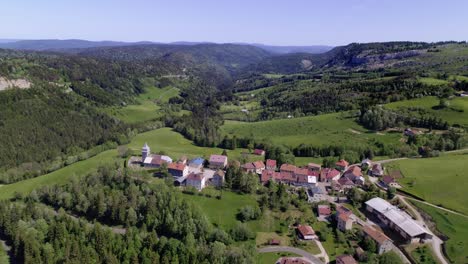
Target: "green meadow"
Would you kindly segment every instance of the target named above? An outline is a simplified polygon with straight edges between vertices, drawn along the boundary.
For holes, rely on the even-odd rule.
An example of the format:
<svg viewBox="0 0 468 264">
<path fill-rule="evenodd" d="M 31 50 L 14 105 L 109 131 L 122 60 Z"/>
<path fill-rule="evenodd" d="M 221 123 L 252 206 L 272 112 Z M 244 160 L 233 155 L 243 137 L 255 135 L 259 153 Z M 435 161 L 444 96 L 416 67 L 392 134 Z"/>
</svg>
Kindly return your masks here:
<svg viewBox="0 0 468 264">
<path fill-rule="evenodd" d="M 109 114 L 127 123 L 135 123 L 142 122 L 150 120 L 157 118 L 161 116 L 160 108 L 160 104 L 168 102 L 170 98 L 178 96 L 179 92 L 179 89 L 170 86 L 163 88 L 151 87 L 147 88 L 146 92 L 139 95 L 136 100 L 137 104 L 128 105 L 123 107 L 113 107 L 105 108 L 104 111 Z"/>
<path fill-rule="evenodd" d="M 387 171 L 391 168 L 399 169 L 403 173 L 403 178 L 398 180 L 404 190 L 417 196 L 431 203 L 455 210 L 468 215 L 468 195 L 465 194 L 468 187 L 468 182 L 466 178 L 468 169 L 468 154 L 458 153 L 456 154 L 445 154 L 439 157 L 434 158 L 414 159 L 401 160 L 392 163 L 387 166 Z"/>
<path fill-rule="evenodd" d="M 412 201 L 414 204 L 428 214 L 436 225 L 436 229 L 449 239 L 446 241 L 444 246 L 451 263 L 467 263 L 468 255 L 468 218 L 448 212 L 414 201 Z"/>
<path fill-rule="evenodd" d="M 464 126 L 468 126 L 468 97 L 456 97 L 448 101 L 450 106 L 440 109 L 437 107 L 439 104 L 439 99 L 436 97 L 430 96 L 432 97 L 425 97 L 416 99 L 401 101 L 396 102 L 385 105 L 386 108 L 394 110 L 400 110 L 398 109 L 409 110 L 419 116 L 419 110 L 423 110 L 427 114 L 435 116 L 442 119 L 446 121 L 450 124 L 458 124 Z"/>
<path fill-rule="evenodd" d="M 297 257 L 298 255 L 286 252 L 273 252 L 269 253 L 258 253 L 256 260 L 256 263 L 261 264 L 271 264 L 276 263 L 277 260 L 282 257 Z"/>
<path fill-rule="evenodd" d="M 277 143 L 295 147 L 301 144 L 308 144 L 321 146 L 331 144 L 348 146 L 357 144 L 364 145 L 369 144 L 369 140 L 375 140 L 385 143 L 398 144 L 401 137 L 401 133 L 377 133 L 369 131 L 356 123 L 354 117 L 350 117 L 345 113 L 333 113 L 313 116 L 256 122 L 250 122 L 226 121 L 222 128 L 223 132 L 228 135 L 240 137 L 251 137 L 259 139 L 267 139 Z"/>
</svg>

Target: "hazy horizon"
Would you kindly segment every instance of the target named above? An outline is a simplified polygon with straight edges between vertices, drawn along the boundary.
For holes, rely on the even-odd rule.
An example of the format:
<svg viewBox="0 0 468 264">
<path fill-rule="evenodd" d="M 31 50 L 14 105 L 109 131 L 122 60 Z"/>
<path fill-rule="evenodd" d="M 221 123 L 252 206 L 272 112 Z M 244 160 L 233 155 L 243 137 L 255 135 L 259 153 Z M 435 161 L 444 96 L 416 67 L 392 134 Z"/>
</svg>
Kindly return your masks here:
<svg viewBox="0 0 468 264">
<path fill-rule="evenodd" d="M 211 0 L 195 1 L 137 0 L 133 1 L 117 0 L 105 0 L 97 2 L 89 0 L 73 1 L 45 0 L 47 1 L 19 0 L 9 3 L 0 3 L 0 8 L 3 12 L 0 23 L 6 26 L 0 28 L 0 39 L 63 39 L 77 39 L 93 41 L 112 41 L 133 42 L 146 41 L 166 43 L 178 42 L 248 43 L 281 46 L 307 46 L 314 45 L 337 46 L 357 42 L 361 43 L 389 41 L 417 41 L 432 42 L 453 40 L 462 41 L 467 40 L 468 30 L 464 26 L 468 24 L 468 17 L 464 13 L 468 8 L 468 1 L 457 0 L 445 1 L 407 1 L 399 0 L 389 1 L 361 0 L 339 1 L 321 1 L 291 0 L 286 3 L 263 0 L 253 2 L 245 0 L 233 1 L 219 1 Z"/>
</svg>

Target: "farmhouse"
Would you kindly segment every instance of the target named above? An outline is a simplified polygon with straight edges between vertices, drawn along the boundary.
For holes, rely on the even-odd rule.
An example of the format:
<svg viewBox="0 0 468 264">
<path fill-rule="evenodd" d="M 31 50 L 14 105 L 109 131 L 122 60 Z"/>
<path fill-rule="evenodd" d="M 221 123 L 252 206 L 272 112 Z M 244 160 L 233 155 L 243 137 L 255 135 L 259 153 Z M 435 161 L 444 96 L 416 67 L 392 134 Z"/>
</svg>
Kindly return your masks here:
<svg viewBox="0 0 468 264">
<path fill-rule="evenodd" d="M 222 170 L 217 170 L 214 174 L 212 180 L 213 185 L 217 187 L 222 187 L 224 183 L 225 176 L 225 172 Z"/>
<path fill-rule="evenodd" d="M 265 164 L 262 162 L 264 161 L 256 161 L 251 163 L 247 163 L 241 166 L 245 172 L 251 173 L 262 174 L 262 173 L 265 169 Z"/>
<path fill-rule="evenodd" d="M 282 257 L 275 263 L 280 264 L 310 264 L 310 262 L 302 258 L 296 257 Z"/>
<path fill-rule="evenodd" d="M 195 173 L 191 172 L 187 177 L 185 183 L 186 181 L 186 186 L 191 186 L 195 188 L 200 191 L 205 187 L 206 179 L 203 173 Z"/>
<path fill-rule="evenodd" d="M 336 264 L 358 264 L 358 262 L 350 255 L 341 255 L 336 257 Z"/>
<path fill-rule="evenodd" d="M 227 165 L 228 160 L 227 156 L 221 155 L 211 155 L 209 161 L 209 167 L 212 169 L 224 169 Z"/>
<path fill-rule="evenodd" d="M 296 169 L 296 166 L 289 164 L 282 164 L 280 168 L 280 172 L 283 172 L 294 173 Z"/>
<path fill-rule="evenodd" d="M 275 171 L 277 168 L 277 164 L 276 160 L 267 159 L 266 162 L 266 168 L 267 170 L 271 170 Z"/>
<path fill-rule="evenodd" d="M 384 175 L 380 181 L 383 186 L 387 188 L 394 187 L 399 187 L 399 185 L 394 178 L 388 175 Z"/>
<path fill-rule="evenodd" d="M 329 205 L 318 205 L 317 208 L 317 212 L 319 217 L 327 217 L 331 215 L 331 209 Z"/>
<path fill-rule="evenodd" d="M 158 168 L 162 166 L 163 164 L 167 164 L 172 163 L 172 159 L 168 156 L 164 155 L 153 155 L 146 157 L 143 163 L 144 166 L 147 167 L 153 167 Z"/>
<path fill-rule="evenodd" d="M 305 240 L 311 240 L 316 238 L 317 237 L 314 231 L 311 226 L 307 225 L 298 225 L 297 228 L 297 230 L 299 237 Z"/>
<path fill-rule="evenodd" d="M 265 156 L 265 151 L 261 149 L 254 149 L 253 155 L 254 153 L 254 155 Z"/>
<path fill-rule="evenodd" d="M 320 175 L 320 181 L 323 182 L 328 182 L 337 181 L 340 177 L 340 173 L 338 170 L 329 168 L 325 168 L 321 170 Z"/>
<path fill-rule="evenodd" d="M 383 199 L 381 198 L 374 198 L 366 202 L 366 210 L 371 213 L 375 215 L 381 222 L 393 230 L 405 239 L 409 243 L 424 241 L 432 238 L 432 235 L 425 228 L 420 225 L 415 221 L 405 212 L 392 205 Z"/>
<path fill-rule="evenodd" d="M 185 165 L 187 164 L 181 163 L 170 163 L 168 166 L 168 172 L 174 177 L 185 177 L 188 173 L 188 166 Z"/>
<path fill-rule="evenodd" d="M 378 254 L 381 254 L 392 250 L 393 245 L 391 240 L 386 235 L 379 231 L 367 225 L 363 227 L 362 232 L 363 230 L 363 235 L 370 238 L 375 241 L 378 247 Z"/>
<path fill-rule="evenodd" d="M 188 162 L 188 166 L 191 168 L 200 169 L 203 167 L 203 164 L 205 160 L 203 158 L 199 157 L 193 159 Z"/>
<path fill-rule="evenodd" d="M 374 164 L 369 172 L 370 175 L 375 177 L 379 177 L 383 176 L 384 172 L 382 165 L 378 163 Z"/>
<path fill-rule="evenodd" d="M 339 160 L 339 161 L 335 163 L 336 169 L 338 169 L 340 171 L 344 171 L 348 168 L 349 164 L 350 163 L 343 159 Z"/>
<path fill-rule="evenodd" d="M 344 232 L 347 230 L 351 230 L 352 228 L 353 221 L 352 217 L 351 219 L 352 211 L 342 206 L 338 206 L 336 210 L 336 214 L 335 217 L 337 221 L 337 225 L 338 229 Z"/>
<path fill-rule="evenodd" d="M 269 170 L 264 170 L 261 175 L 261 182 L 264 184 L 271 180 L 280 181 L 281 181 L 281 174 L 282 173 Z"/>
</svg>

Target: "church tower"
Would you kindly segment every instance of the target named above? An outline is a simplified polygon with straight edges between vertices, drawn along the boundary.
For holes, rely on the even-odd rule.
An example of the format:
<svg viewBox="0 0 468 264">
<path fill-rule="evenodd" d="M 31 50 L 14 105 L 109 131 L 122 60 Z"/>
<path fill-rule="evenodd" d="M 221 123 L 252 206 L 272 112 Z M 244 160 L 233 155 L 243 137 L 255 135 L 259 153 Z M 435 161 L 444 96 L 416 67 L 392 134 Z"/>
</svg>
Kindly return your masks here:
<svg viewBox="0 0 468 264">
<path fill-rule="evenodd" d="M 142 163 L 144 163 L 145 159 L 150 156 L 150 148 L 146 142 L 142 149 Z"/>
</svg>

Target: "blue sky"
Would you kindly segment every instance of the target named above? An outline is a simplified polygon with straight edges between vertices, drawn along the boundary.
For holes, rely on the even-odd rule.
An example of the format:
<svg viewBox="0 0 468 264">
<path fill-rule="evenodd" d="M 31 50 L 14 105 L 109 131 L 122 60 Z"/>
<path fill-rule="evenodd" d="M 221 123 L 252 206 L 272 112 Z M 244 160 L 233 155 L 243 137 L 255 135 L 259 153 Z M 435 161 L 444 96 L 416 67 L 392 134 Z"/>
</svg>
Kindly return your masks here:
<svg viewBox="0 0 468 264">
<path fill-rule="evenodd" d="M 428 41 L 451 40 L 468 40 L 468 0 L 447 0 L 443 1 L 423 0 L 277 0 L 141 0 L 0 0 L 0 38 L 27 39 L 44 39 L 53 38 L 64 39 L 75 38 L 92 40 L 151 41 L 167 42 L 182 41 L 241 42 L 281 45 L 311 45 L 315 44 L 340 45 L 352 42 L 363 42 L 401 40 Z"/>
</svg>

